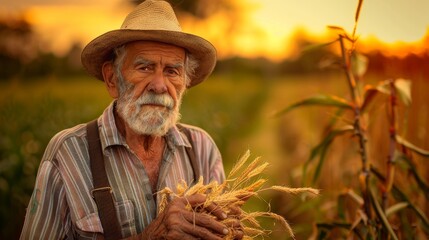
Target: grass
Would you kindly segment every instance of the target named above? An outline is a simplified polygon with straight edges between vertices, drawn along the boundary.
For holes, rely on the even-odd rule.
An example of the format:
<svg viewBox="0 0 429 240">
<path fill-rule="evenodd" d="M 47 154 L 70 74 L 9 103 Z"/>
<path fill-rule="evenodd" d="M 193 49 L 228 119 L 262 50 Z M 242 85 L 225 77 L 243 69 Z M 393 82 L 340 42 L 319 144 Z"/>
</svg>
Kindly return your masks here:
<svg viewBox="0 0 429 240">
<path fill-rule="evenodd" d="M 36 173 L 45 148 L 51 137 L 59 131 L 73 126 L 80 123 L 87 122 L 99 116 L 111 100 L 101 82 L 87 77 L 80 77 L 60 81 L 56 78 L 44 79 L 35 79 L 31 81 L 20 82 L 2 83 L 0 87 L 0 157 L 0 239 L 18 239 L 21 228 L 26 207 L 33 189 Z M 214 78 L 209 80 L 203 85 L 196 87 L 186 94 L 182 108 L 183 122 L 197 125 L 207 130 L 219 144 L 220 151 L 224 153 L 227 160 L 228 146 L 242 136 L 250 133 L 259 114 L 258 106 L 263 100 L 265 93 L 255 79 L 243 81 L 238 79 Z M 243 94 L 232 94 L 232 89 L 243 89 Z"/>
<path fill-rule="evenodd" d="M 17 238 L 21 228 L 26 206 L 31 194 L 37 169 L 45 147 L 52 136 L 59 131 L 82 122 L 90 121 L 99 115 L 111 100 L 101 82 L 85 77 L 61 81 L 55 79 L 27 81 L 23 83 L 17 82 L 2 84 L 0 92 L 0 121 L 1 125 L 0 148 L 1 152 L 0 173 L 0 212 L 1 234 L 2 238 Z M 250 148 L 254 153 L 263 157 L 273 163 L 284 162 L 271 154 L 270 148 L 276 144 L 269 144 L 273 139 L 273 132 L 264 128 L 275 122 L 267 111 L 271 111 L 281 104 L 291 101 L 302 96 L 302 92 L 296 90 L 306 85 L 317 91 L 316 79 L 309 77 L 293 77 L 280 82 L 275 87 L 269 82 L 246 76 L 214 76 L 204 83 L 187 92 L 182 107 L 182 121 L 199 126 L 207 130 L 217 143 L 224 157 L 226 171 L 231 169 L 232 165 L 244 150 Z M 250 200 L 246 207 L 246 211 L 257 211 L 264 202 Z M 263 197 L 271 198 L 270 194 L 262 193 Z"/>
<path fill-rule="evenodd" d="M 17 239 L 21 229 L 25 212 L 34 184 L 37 169 L 47 143 L 54 134 L 62 129 L 71 127 L 81 122 L 89 121 L 99 115 L 105 104 L 109 102 L 102 90 L 99 83 L 90 82 L 86 85 L 84 79 L 73 82 L 66 82 L 62 83 L 53 81 L 18 83 L 2 84 L 0 102 L 0 122 L 1 126 L 0 133 L 0 216 L 1 232 L 0 239 Z"/>
<path fill-rule="evenodd" d="M 330 93 L 340 96 L 346 87 L 342 75 L 303 75 L 289 76 L 279 79 L 265 79 L 257 76 L 233 75 L 224 76 L 214 75 L 204 83 L 193 88 L 185 95 L 182 107 L 182 122 L 194 124 L 205 129 L 216 141 L 224 157 L 226 172 L 230 172 L 234 164 L 240 157 L 244 150 L 250 149 L 254 155 L 261 156 L 270 164 L 265 173 L 270 185 L 283 185 L 293 187 L 302 187 L 302 166 L 308 157 L 311 149 L 317 144 L 323 131 L 320 127 L 333 115 L 330 108 L 318 109 L 311 107 L 292 112 L 283 118 L 272 118 L 273 113 L 294 102 L 317 93 Z M 111 100 L 101 82 L 85 77 L 79 77 L 60 81 L 56 78 L 0 84 L 0 157 L 0 239 L 17 239 L 21 230 L 25 210 L 34 185 L 35 175 L 41 158 L 47 143 L 54 134 L 61 130 L 93 119 L 100 115 Z M 256 198 L 245 204 L 245 212 L 253 212 L 270 210 L 286 218 L 294 231 L 297 239 L 306 239 L 311 235 L 312 223 L 330 218 L 335 210 L 335 197 L 350 185 L 348 179 L 355 179 L 353 173 L 356 168 L 350 155 L 354 148 L 340 139 L 332 144 L 336 145 L 329 153 L 316 188 L 322 188 L 321 196 L 306 202 L 300 197 L 278 194 L 268 191 L 260 193 L 262 201 Z M 420 147 L 429 150 L 429 140 L 427 134 L 429 123 L 429 97 L 425 92 L 429 87 L 427 79 L 422 75 L 420 78 L 411 78 L 413 82 L 412 88 L 414 99 L 408 114 L 407 122 L 402 122 L 407 130 L 406 137 Z M 288 235 L 274 227 L 271 221 L 262 220 L 261 225 L 266 229 L 273 229 L 272 239 L 285 239 Z M 428 165 L 417 156 L 415 160 L 423 177 L 428 177 Z M 379 129 L 380 143 L 386 142 L 383 135 L 384 130 Z M 424 202 L 423 196 L 416 196 L 420 202 Z M 381 113 L 384 106 L 377 106 Z M 380 80 L 377 75 L 371 78 Z M 386 148 L 380 144 L 380 150 Z"/>
</svg>

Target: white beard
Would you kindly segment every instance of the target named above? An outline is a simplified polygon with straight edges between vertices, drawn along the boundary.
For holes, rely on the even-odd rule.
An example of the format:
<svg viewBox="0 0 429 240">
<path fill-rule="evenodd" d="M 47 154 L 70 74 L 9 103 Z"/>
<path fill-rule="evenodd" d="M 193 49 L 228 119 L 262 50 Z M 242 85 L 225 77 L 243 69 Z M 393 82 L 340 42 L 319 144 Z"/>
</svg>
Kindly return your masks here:
<svg viewBox="0 0 429 240">
<path fill-rule="evenodd" d="M 180 117 L 179 109 L 181 102 L 181 96 L 179 96 L 177 104 L 175 104 L 173 98 L 168 94 L 157 94 L 150 92 L 144 92 L 139 98 L 134 101 L 132 100 L 133 96 L 133 86 L 126 86 L 127 89 L 122 93 L 121 92 L 117 102 L 117 111 L 119 115 L 132 130 L 141 135 L 164 136 L 168 131 L 171 128 L 179 121 Z M 155 104 L 165 106 L 163 107 L 157 107 L 145 105 L 146 104 Z"/>
</svg>

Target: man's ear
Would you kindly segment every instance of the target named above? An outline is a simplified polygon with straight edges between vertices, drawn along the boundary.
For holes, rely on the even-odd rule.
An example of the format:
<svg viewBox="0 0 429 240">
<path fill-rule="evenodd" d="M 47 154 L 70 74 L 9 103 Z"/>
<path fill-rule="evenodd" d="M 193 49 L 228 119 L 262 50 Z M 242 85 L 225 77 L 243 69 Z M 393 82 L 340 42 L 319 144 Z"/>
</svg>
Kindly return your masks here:
<svg viewBox="0 0 429 240">
<path fill-rule="evenodd" d="M 118 95 L 117 77 L 115 73 L 114 72 L 114 67 L 112 62 L 110 61 L 106 62 L 102 65 L 102 73 L 105 84 L 109 94 L 112 98 L 118 98 L 119 94 Z"/>
</svg>

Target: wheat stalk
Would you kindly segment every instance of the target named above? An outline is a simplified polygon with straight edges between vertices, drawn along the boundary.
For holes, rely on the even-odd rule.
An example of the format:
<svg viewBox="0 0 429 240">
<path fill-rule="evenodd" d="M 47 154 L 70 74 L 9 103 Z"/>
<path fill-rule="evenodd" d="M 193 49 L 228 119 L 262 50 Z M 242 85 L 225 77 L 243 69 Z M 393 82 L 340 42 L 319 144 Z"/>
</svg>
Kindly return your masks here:
<svg viewBox="0 0 429 240">
<path fill-rule="evenodd" d="M 250 152 L 248 149 L 233 167 L 224 183 L 220 184 L 215 180 L 204 186 L 202 176 L 194 186 L 188 186 L 184 180 L 177 185 L 175 194 L 171 189 L 167 188 L 160 191 L 161 198 L 159 205 L 159 212 L 162 212 L 173 197 L 183 197 L 195 194 L 206 194 L 206 201 L 203 208 L 194 209 L 188 204 L 187 209 L 194 211 L 201 211 L 210 204 L 214 203 L 228 214 L 231 210 L 231 206 L 241 206 L 246 202 L 242 199 L 247 199 L 251 197 L 259 197 L 259 192 L 268 190 L 272 190 L 290 194 L 309 193 L 315 195 L 319 194 L 319 190 L 311 188 L 292 188 L 284 186 L 280 186 L 276 185 L 263 188 L 261 187 L 268 181 L 260 176 L 269 164 L 267 163 L 261 163 L 261 158 L 256 158 L 246 166 L 246 164 L 250 156 Z M 239 219 L 243 226 L 244 239 L 252 239 L 259 236 L 269 235 L 271 231 L 262 228 L 257 219 L 263 217 L 267 217 L 279 222 L 292 238 L 295 239 L 293 231 L 291 227 L 283 217 L 277 214 L 268 211 L 264 212 L 254 212 L 248 213 L 242 210 Z M 233 239 L 232 231 L 228 231 L 231 233 L 223 238 L 227 240 Z M 228 227 L 227 223 L 232 219 L 225 219 L 224 222 Z M 257 180 L 252 180 L 257 177 Z"/>
</svg>

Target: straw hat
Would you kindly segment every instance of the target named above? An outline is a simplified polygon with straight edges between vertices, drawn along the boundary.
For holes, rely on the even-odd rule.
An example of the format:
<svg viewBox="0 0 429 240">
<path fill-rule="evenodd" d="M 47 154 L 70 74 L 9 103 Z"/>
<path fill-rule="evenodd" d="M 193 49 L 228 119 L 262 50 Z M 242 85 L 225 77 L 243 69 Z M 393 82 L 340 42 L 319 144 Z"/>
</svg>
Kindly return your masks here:
<svg viewBox="0 0 429 240">
<path fill-rule="evenodd" d="M 169 3 L 159 0 L 146 0 L 135 8 L 125 19 L 120 29 L 110 31 L 92 40 L 82 51 L 81 60 L 84 67 L 90 74 L 103 81 L 103 77 L 101 71 L 103 63 L 111 58 L 113 49 L 128 42 L 141 40 L 154 41 L 175 45 L 183 48 L 197 59 L 199 66 L 196 68 L 194 76 L 190 83 L 190 87 L 194 86 L 203 81 L 211 74 L 216 64 L 216 50 L 212 44 L 201 37 L 183 32 L 172 8 Z"/>
</svg>

